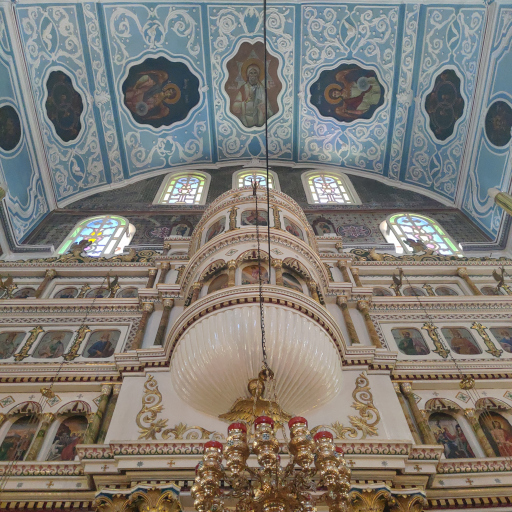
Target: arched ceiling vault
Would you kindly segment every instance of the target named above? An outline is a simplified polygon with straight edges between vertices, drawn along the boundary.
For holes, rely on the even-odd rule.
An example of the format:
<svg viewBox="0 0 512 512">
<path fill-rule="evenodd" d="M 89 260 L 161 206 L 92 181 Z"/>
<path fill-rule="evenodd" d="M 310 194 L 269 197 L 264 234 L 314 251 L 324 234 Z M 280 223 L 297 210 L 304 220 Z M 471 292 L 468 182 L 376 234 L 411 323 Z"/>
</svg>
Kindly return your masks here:
<svg viewBox="0 0 512 512">
<path fill-rule="evenodd" d="M 264 158 L 265 145 L 261 101 L 263 74 L 262 3 L 232 2 L 155 2 L 87 1 L 62 3 L 0 0 L 0 175 L 8 191 L 6 206 L 16 240 L 21 242 L 50 210 L 111 187 L 117 187 L 178 167 L 199 168 Z M 438 4 L 405 2 L 269 2 L 268 17 L 269 154 L 272 161 L 287 164 L 329 166 L 364 174 L 399 186 L 406 186 L 460 208 L 493 239 L 497 238 L 503 225 L 502 213 L 487 196 L 488 187 L 509 190 L 512 116 L 512 2 L 458 2 Z"/>
</svg>

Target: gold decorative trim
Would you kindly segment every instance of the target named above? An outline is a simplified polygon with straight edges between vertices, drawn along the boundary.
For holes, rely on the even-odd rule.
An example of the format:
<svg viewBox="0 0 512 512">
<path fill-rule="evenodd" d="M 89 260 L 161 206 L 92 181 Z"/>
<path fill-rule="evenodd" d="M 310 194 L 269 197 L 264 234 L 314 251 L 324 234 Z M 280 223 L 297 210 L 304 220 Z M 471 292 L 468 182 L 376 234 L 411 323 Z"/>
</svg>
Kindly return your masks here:
<svg viewBox="0 0 512 512">
<path fill-rule="evenodd" d="M 330 425 L 319 425 L 311 430 L 312 436 L 320 430 L 326 429 L 333 432 L 337 439 L 357 438 L 359 434 L 358 431 L 362 433 L 360 439 L 365 439 L 369 436 L 378 436 L 378 430 L 377 426 L 381 418 L 378 410 L 373 403 L 373 397 L 367 376 L 362 372 L 356 379 L 356 386 L 352 394 L 354 401 L 351 407 L 359 411 L 359 416 L 349 416 L 351 427 L 345 427 L 339 422 L 335 422 Z"/>
<path fill-rule="evenodd" d="M 488 349 L 485 351 L 495 357 L 500 358 L 504 350 L 497 349 L 492 341 L 486 331 L 487 327 L 483 326 L 482 324 L 477 322 L 473 322 L 471 329 L 475 329 L 482 338 L 484 342 Z"/>
<path fill-rule="evenodd" d="M 75 336 L 75 338 L 68 353 L 64 354 L 63 358 L 67 361 L 71 361 L 78 357 L 79 357 L 78 351 L 87 333 L 91 332 L 91 329 L 86 325 L 82 325 L 78 330 Z"/>
<path fill-rule="evenodd" d="M 44 332 L 44 330 L 41 326 L 37 326 L 30 330 L 30 336 L 26 341 L 20 352 L 14 354 L 14 358 L 16 362 L 21 361 L 26 358 L 30 355 L 28 353 L 40 333 Z"/>
<path fill-rule="evenodd" d="M 195 426 L 190 426 L 180 423 L 171 428 L 167 426 L 168 419 L 158 418 L 158 414 L 163 411 L 162 396 L 158 388 L 158 384 L 153 375 L 148 375 L 147 379 L 144 385 L 144 390 L 142 400 L 142 407 L 136 418 L 136 423 L 140 430 L 138 439 L 157 440 L 157 434 L 161 434 L 161 439 L 189 440 L 194 439 L 213 439 L 217 440 L 224 439 L 223 435 L 214 431 L 209 431 L 201 427 Z"/>
<path fill-rule="evenodd" d="M 438 354 L 443 358 L 447 358 L 449 354 L 449 350 L 445 348 L 440 339 L 437 331 L 437 327 L 431 323 L 425 323 L 422 328 L 428 332 L 429 336 L 433 341 L 436 348 L 434 352 Z"/>
</svg>

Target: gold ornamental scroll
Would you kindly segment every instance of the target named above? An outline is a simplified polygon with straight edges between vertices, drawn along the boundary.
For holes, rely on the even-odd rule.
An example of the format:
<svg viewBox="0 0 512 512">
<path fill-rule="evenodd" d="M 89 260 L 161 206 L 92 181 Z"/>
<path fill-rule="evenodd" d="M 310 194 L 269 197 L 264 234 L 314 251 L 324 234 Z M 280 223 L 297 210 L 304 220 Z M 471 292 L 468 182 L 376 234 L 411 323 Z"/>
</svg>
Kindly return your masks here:
<svg viewBox="0 0 512 512">
<path fill-rule="evenodd" d="M 18 353 L 14 354 L 15 361 L 19 362 L 28 357 L 30 357 L 28 353 L 40 333 L 44 332 L 44 330 L 41 326 L 37 326 L 30 330 L 30 335 L 22 348 Z"/>
<path fill-rule="evenodd" d="M 69 351 L 63 356 L 64 360 L 71 361 L 79 357 L 78 351 L 85 337 L 91 330 L 87 325 L 82 325 L 78 330 Z"/>
<path fill-rule="evenodd" d="M 427 330 L 429 336 L 433 341 L 436 348 L 434 352 L 438 354 L 443 358 L 447 358 L 449 354 L 449 350 L 444 346 L 440 339 L 437 331 L 437 327 L 431 323 L 426 322 L 421 329 Z"/>
<path fill-rule="evenodd" d="M 486 331 L 487 327 L 483 326 L 482 324 L 477 322 L 473 322 L 471 329 L 475 329 L 479 333 L 488 349 L 485 351 L 495 357 L 500 358 L 503 350 L 497 348 L 492 341 Z"/>
</svg>

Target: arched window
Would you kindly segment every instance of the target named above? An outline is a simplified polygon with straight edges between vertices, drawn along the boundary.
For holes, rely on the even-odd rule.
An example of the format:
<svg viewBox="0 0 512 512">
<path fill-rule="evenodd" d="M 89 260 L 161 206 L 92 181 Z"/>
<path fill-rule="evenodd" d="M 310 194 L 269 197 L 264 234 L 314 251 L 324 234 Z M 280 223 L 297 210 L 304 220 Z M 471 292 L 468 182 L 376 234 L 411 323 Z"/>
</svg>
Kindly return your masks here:
<svg viewBox="0 0 512 512">
<path fill-rule="evenodd" d="M 246 169 L 235 172 L 233 175 L 233 189 L 251 186 L 253 181 L 257 181 L 260 188 L 261 187 L 266 188 L 267 184 L 267 176 L 266 169 Z M 280 191 L 279 181 L 276 173 L 270 170 L 269 171 L 269 188 L 271 189 Z"/>
<path fill-rule="evenodd" d="M 186 173 L 181 172 L 169 174 L 163 181 L 153 203 L 154 204 L 187 205 L 200 205 L 205 204 L 210 178 L 208 174 L 201 172 L 190 172 Z"/>
<path fill-rule="evenodd" d="M 309 204 L 362 204 L 356 192 L 348 178 L 341 173 L 312 171 L 302 174 L 302 178 L 303 184 Z"/>
<path fill-rule="evenodd" d="M 83 250 L 88 256 L 97 257 L 110 256 L 122 253 L 124 249 L 129 243 L 135 231 L 135 227 L 129 223 L 127 219 L 117 216 L 104 215 L 86 219 L 78 223 L 74 229 L 60 246 L 57 254 L 64 254 L 71 248 L 72 244 L 88 240 L 90 243 L 84 246 Z"/>
<path fill-rule="evenodd" d="M 389 216 L 381 225 L 381 230 L 384 236 L 389 243 L 394 243 L 397 253 L 413 254 L 415 252 L 421 253 L 426 250 L 431 250 L 439 255 L 448 256 L 455 255 L 462 256 L 461 248 L 456 243 L 436 221 L 425 216 L 416 214 L 406 213 L 400 213 Z"/>
</svg>

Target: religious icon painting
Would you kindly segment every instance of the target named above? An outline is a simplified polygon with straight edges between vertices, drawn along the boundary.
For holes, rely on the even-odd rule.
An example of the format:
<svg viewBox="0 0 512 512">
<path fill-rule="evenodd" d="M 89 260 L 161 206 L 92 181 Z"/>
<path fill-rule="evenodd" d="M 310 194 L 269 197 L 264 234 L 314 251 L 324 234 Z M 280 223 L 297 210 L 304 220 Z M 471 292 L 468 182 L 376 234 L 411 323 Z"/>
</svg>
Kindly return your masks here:
<svg viewBox="0 0 512 512">
<path fill-rule="evenodd" d="M 480 414 L 479 421 L 481 426 L 485 434 L 497 456 L 504 457 L 508 457 L 512 456 L 512 428 L 508 421 L 499 413 L 492 411 L 486 411 L 485 414 Z"/>
<path fill-rule="evenodd" d="M 228 275 L 226 274 L 221 274 L 213 279 L 210 284 L 208 288 L 208 294 L 212 293 L 219 290 L 224 289 L 228 287 Z"/>
<path fill-rule="evenodd" d="M 0 447 L 0 461 L 19 461 L 23 460 L 31 444 L 34 435 L 38 426 L 38 422 L 34 422 L 31 416 L 23 416 L 13 423 L 10 427 Z"/>
<path fill-rule="evenodd" d="M 24 332 L 2 332 L 0 335 L 0 359 L 6 359 L 12 357 L 18 349 L 19 346 L 25 337 L 26 333 Z"/>
<path fill-rule="evenodd" d="M 399 350 L 406 355 L 426 355 L 430 353 L 429 347 L 427 346 L 421 333 L 417 328 L 396 328 L 392 330 L 392 334 Z"/>
<path fill-rule="evenodd" d="M 241 44 L 236 54 L 226 63 L 227 73 L 227 80 L 225 84 L 225 90 L 229 99 L 229 110 L 240 122 L 245 128 L 261 127 L 265 124 L 266 118 L 270 118 L 278 113 L 279 109 L 278 97 L 283 87 L 278 75 L 279 59 L 267 51 L 267 90 L 268 104 L 266 109 L 265 96 L 265 69 L 264 65 L 265 55 L 264 43 L 259 42 L 253 43 L 245 42 Z"/>
<path fill-rule="evenodd" d="M 187 65 L 181 62 L 173 62 L 164 57 L 148 58 L 141 63 L 131 67 L 121 89 L 124 96 L 124 103 L 136 123 L 157 128 L 164 126 L 170 126 L 185 119 L 193 108 L 198 104 L 200 99 L 199 80 L 196 75 L 192 73 Z"/>
<path fill-rule="evenodd" d="M 117 330 L 100 330 L 92 332 L 82 354 L 83 357 L 92 358 L 104 358 L 111 357 L 114 353 L 118 341 L 121 333 Z"/>
<path fill-rule="evenodd" d="M 463 114 L 465 103 L 461 93 L 461 81 L 454 69 L 444 69 L 436 78 L 433 88 L 426 98 L 425 103 L 425 109 L 430 121 L 430 129 L 432 133 L 437 140 L 444 141 L 453 134 L 457 120 L 461 118 Z"/>
<path fill-rule="evenodd" d="M 286 287 L 302 293 L 303 292 L 303 288 L 301 284 L 295 276 L 288 272 L 283 272 L 282 276 L 283 278 L 283 285 Z"/>
<path fill-rule="evenodd" d="M 384 89 L 375 71 L 363 68 L 357 64 L 349 63 L 342 63 L 335 68 L 322 71 L 318 79 L 310 86 L 310 102 L 317 109 L 321 116 L 332 118 L 340 122 L 349 123 L 362 119 L 371 119 L 376 111 L 384 102 Z"/>
<path fill-rule="evenodd" d="M 428 422 L 438 444 L 444 445 L 444 453 L 446 458 L 474 458 L 475 456 L 473 451 L 461 427 L 455 418 L 449 414 L 436 412 L 431 414 Z"/>
<path fill-rule="evenodd" d="M 331 220 L 327 219 L 321 216 L 312 221 L 312 226 L 314 231 L 317 236 L 322 236 L 332 234 L 336 234 L 336 230 L 334 225 Z"/>
<path fill-rule="evenodd" d="M 18 145 L 21 139 L 21 134 L 22 136 L 20 119 L 16 110 L 10 105 L 5 105 L 0 108 L 0 148 L 7 152 L 14 150 Z"/>
<path fill-rule="evenodd" d="M 92 288 L 94 289 L 88 291 L 85 296 L 87 298 L 94 298 L 99 299 L 104 298 L 108 298 L 110 294 L 110 290 L 106 288 Z"/>
<path fill-rule="evenodd" d="M 302 231 L 296 224 L 286 217 L 284 217 L 284 228 L 286 231 L 302 240 L 304 240 L 304 236 Z"/>
<path fill-rule="evenodd" d="M 78 295 L 78 291 L 77 289 L 72 287 L 67 287 L 69 288 L 64 288 L 58 291 L 54 296 L 54 298 L 65 299 L 69 299 L 74 298 Z"/>
<path fill-rule="evenodd" d="M 211 225 L 206 232 L 205 243 L 209 241 L 215 237 L 225 231 L 225 224 L 226 223 L 225 218 L 220 218 Z"/>
<path fill-rule="evenodd" d="M 259 226 L 268 226 L 268 216 L 267 211 L 255 210 L 244 210 L 241 215 L 241 225 L 244 226 L 250 225 L 254 226 L 258 225 Z"/>
<path fill-rule="evenodd" d="M 496 327 L 494 328 L 490 328 L 491 333 L 501 346 L 503 350 L 509 353 L 512 353 L 512 328 L 504 327 Z"/>
<path fill-rule="evenodd" d="M 259 284 L 259 277 L 260 275 L 259 270 L 259 266 L 256 264 L 250 265 L 245 267 L 242 271 L 242 285 Z M 263 284 L 268 284 L 268 273 L 265 267 L 261 267 L 262 272 L 261 273 L 261 277 Z"/>
<path fill-rule="evenodd" d="M 67 346 L 72 338 L 73 332 L 69 331 L 51 331 L 44 334 L 37 346 L 33 354 L 33 357 L 38 358 L 49 359 L 58 358 L 64 355 Z"/>
<path fill-rule="evenodd" d="M 456 328 L 442 328 L 441 331 L 444 337 L 453 351 L 458 354 L 463 355 L 472 355 L 481 354 L 482 352 L 472 335 L 466 328 L 454 327 Z"/>
<path fill-rule="evenodd" d="M 128 287 L 130 288 L 125 288 L 121 290 L 118 292 L 117 297 L 122 298 L 137 298 L 138 296 L 138 289 L 134 287 Z"/>
<path fill-rule="evenodd" d="M 389 289 L 378 287 L 373 289 L 373 295 L 376 296 L 391 296 L 393 295 Z"/>
<path fill-rule="evenodd" d="M 79 135 L 82 129 L 81 116 L 84 109 L 82 97 L 75 88 L 70 77 L 64 72 L 58 70 L 50 73 L 46 82 L 47 96 L 45 107 L 48 118 L 52 123 L 59 138 L 64 142 L 70 142 L 76 139 Z"/>
<path fill-rule="evenodd" d="M 67 418 L 60 424 L 53 440 L 46 460 L 53 461 L 70 461 L 75 459 L 76 453 L 76 446 L 81 443 L 86 432 L 88 423 L 86 417 L 81 415 L 75 415 Z"/>
<path fill-rule="evenodd" d="M 512 135 L 511 131 L 512 127 L 512 109 L 509 103 L 500 100 L 493 103 L 490 107 L 486 115 L 485 122 L 485 132 L 490 142 L 494 145 L 500 147 L 506 146 L 510 142 Z"/>
<path fill-rule="evenodd" d="M 437 287 L 435 290 L 436 295 L 441 296 L 456 296 L 458 295 L 456 291 L 449 287 L 441 286 L 442 287 Z"/>
<path fill-rule="evenodd" d="M 32 288 L 22 288 L 15 293 L 13 294 L 13 298 L 20 299 L 25 299 L 35 297 L 36 293 L 34 289 Z"/>
</svg>

